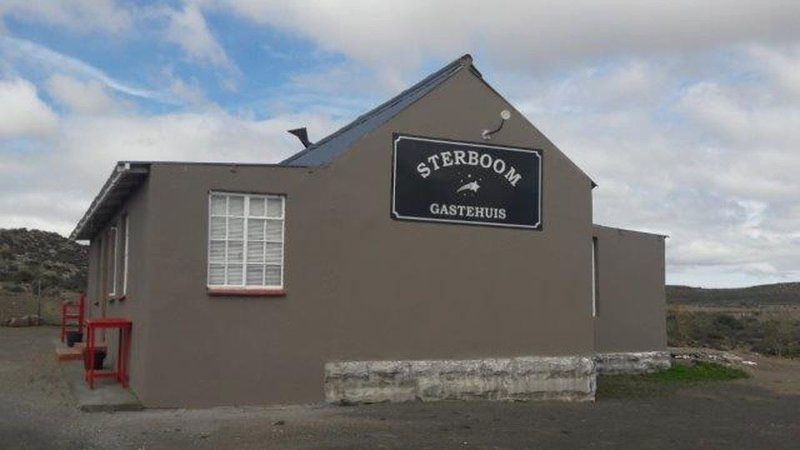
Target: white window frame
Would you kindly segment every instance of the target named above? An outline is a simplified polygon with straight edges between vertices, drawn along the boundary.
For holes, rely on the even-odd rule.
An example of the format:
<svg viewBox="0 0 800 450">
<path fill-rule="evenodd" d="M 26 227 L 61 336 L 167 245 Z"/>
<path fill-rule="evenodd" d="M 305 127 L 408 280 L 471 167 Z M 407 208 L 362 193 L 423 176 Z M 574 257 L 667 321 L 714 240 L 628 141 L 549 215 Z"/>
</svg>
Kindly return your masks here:
<svg viewBox="0 0 800 450">
<path fill-rule="evenodd" d="M 109 228 L 109 234 L 113 234 L 113 240 L 109 238 L 109 241 L 113 247 L 112 251 L 110 256 L 112 260 L 110 265 L 111 273 L 111 279 L 112 283 L 110 291 L 108 294 L 109 297 L 116 297 L 117 280 L 118 244 L 118 227 L 115 225 Z"/>
<path fill-rule="evenodd" d="M 123 265 L 123 276 L 122 295 L 127 295 L 128 289 L 128 276 L 129 254 L 129 217 L 127 213 L 123 217 L 124 235 L 124 242 Z"/>
<path fill-rule="evenodd" d="M 599 282 L 598 275 L 598 238 L 593 236 L 592 241 L 591 255 L 592 287 L 592 317 L 598 317 L 598 294 L 599 289 L 598 282 Z"/>
<path fill-rule="evenodd" d="M 285 283 L 285 248 L 286 236 L 285 232 L 286 208 L 286 195 L 222 191 L 209 191 L 207 203 L 208 211 L 207 262 L 206 286 L 209 290 L 225 290 L 229 289 L 236 290 L 283 290 Z M 281 199 L 281 212 L 280 217 L 269 217 L 265 208 L 264 220 L 281 220 L 281 253 L 280 264 L 268 263 L 264 259 L 264 279 L 266 284 L 266 267 L 280 265 L 280 283 L 276 285 L 247 285 L 247 252 L 248 242 L 247 238 L 248 222 L 251 218 L 250 213 L 250 201 L 255 198 L 264 199 L 266 208 L 268 199 Z M 212 262 L 211 258 L 212 228 L 211 230 L 212 217 L 231 217 L 227 210 L 229 196 L 236 196 L 245 197 L 243 214 L 244 226 L 242 242 L 243 248 L 242 271 L 242 284 L 227 284 L 229 262 L 226 254 L 224 265 L 226 284 L 211 284 L 210 279 Z M 224 216 L 212 216 L 212 199 L 214 195 L 221 196 L 226 196 L 226 211 Z M 279 243 L 276 241 L 267 239 L 265 234 L 264 239 L 265 248 L 267 243 Z M 225 242 L 227 242 L 230 230 L 226 222 L 226 231 Z"/>
</svg>

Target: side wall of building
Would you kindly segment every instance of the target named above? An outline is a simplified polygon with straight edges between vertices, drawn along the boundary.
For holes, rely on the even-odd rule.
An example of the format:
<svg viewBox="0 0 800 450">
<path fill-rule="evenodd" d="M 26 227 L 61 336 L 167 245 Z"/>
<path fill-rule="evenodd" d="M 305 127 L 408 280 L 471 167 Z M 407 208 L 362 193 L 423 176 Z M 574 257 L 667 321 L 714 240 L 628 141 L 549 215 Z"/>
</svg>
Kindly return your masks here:
<svg viewBox="0 0 800 450">
<path fill-rule="evenodd" d="M 147 397 L 146 369 L 148 349 L 147 332 L 149 328 L 148 314 L 150 305 L 153 301 L 149 279 L 151 267 L 147 259 L 149 254 L 148 243 L 152 228 L 150 224 L 151 216 L 148 211 L 148 200 L 150 193 L 150 184 L 146 180 L 143 185 L 123 204 L 113 217 L 96 235 L 90 242 L 89 275 L 89 283 L 87 293 L 87 317 L 122 317 L 131 319 L 133 324 L 131 353 L 129 371 L 132 389 L 139 396 Z M 107 364 L 113 364 L 116 360 L 116 331 L 107 333 L 107 340 L 110 346 L 107 358 Z M 116 227 L 118 231 L 116 238 L 116 264 L 111 264 L 114 260 L 114 248 L 113 239 L 109 233 L 110 227 Z M 127 216 L 128 254 L 126 275 L 124 247 L 126 218 Z M 116 271 L 116 286 L 112 287 L 114 280 L 114 267 Z M 109 295 L 113 289 L 115 295 Z M 104 338 L 100 335 L 98 341 Z"/>
<path fill-rule="evenodd" d="M 392 134 L 396 132 L 478 142 L 482 130 L 497 123 L 500 110 L 514 108 L 465 69 L 376 131 L 364 137 L 331 165 L 317 169 L 237 165 L 153 164 L 149 181 L 152 193 L 148 211 L 155 226 L 149 230 L 147 263 L 152 269 L 148 339 L 154 346 L 146 355 L 147 374 L 142 399 L 147 406 L 202 406 L 228 404 L 297 403 L 323 401 L 324 364 L 332 361 L 458 359 L 536 355 L 591 355 L 595 349 L 591 312 L 591 181 L 517 112 L 491 143 L 544 149 L 543 231 L 396 221 L 390 217 Z M 212 190 L 286 195 L 285 296 L 276 298 L 217 297 L 207 293 L 208 194 Z"/>
<path fill-rule="evenodd" d="M 665 288 L 665 256 L 664 236 L 600 226 L 594 226 L 594 236 L 597 240 L 597 305 L 595 323 L 595 333 L 596 349 L 597 353 L 666 351 Z"/>
</svg>

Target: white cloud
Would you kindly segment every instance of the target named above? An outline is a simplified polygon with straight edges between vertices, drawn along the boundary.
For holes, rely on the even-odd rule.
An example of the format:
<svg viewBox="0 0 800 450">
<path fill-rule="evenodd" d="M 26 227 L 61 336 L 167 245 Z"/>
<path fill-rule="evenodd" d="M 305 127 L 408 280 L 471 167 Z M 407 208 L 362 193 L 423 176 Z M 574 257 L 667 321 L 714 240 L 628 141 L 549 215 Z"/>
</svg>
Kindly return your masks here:
<svg viewBox="0 0 800 450">
<path fill-rule="evenodd" d="M 129 30 L 133 20 L 130 12 L 112 0 L 72 0 L 68 1 L 46 0 L 4 0 L 0 5 L 0 19 L 9 15 L 19 18 L 61 26 L 81 32 L 100 31 L 108 33 L 121 33 Z"/>
<path fill-rule="evenodd" d="M 47 91 L 57 101 L 68 108 L 73 112 L 81 114 L 101 114 L 113 112 L 122 109 L 124 105 L 110 96 L 103 84 L 94 80 L 84 82 L 68 76 L 57 74 L 50 77 L 47 81 Z"/>
<path fill-rule="evenodd" d="M 81 0 L 57 1 L 5 0 L 0 5 L 0 34 L 3 34 L 2 18 L 9 16 L 26 21 L 55 25 L 81 33 L 97 32 L 125 39 L 139 38 L 152 30 L 160 30 L 160 37 L 166 41 L 175 44 L 182 49 L 189 59 L 222 67 L 234 73 L 238 71 L 210 30 L 202 12 L 193 1 L 184 1 L 175 7 L 158 5 L 154 6 L 148 5 L 134 6 L 111 0 Z M 22 51 L 27 54 L 31 49 L 30 45 Z M 143 93 L 131 88 L 135 95 Z M 46 55 L 51 59 L 53 55 Z"/>
<path fill-rule="evenodd" d="M 53 133 L 58 125 L 58 119 L 54 112 L 39 98 L 36 87 L 28 81 L 23 79 L 14 79 L 12 80 L 0 80 L 0 138 L 19 138 L 40 136 Z"/>
<path fill-rule="evenodd" d="M 787 42 L 800 37 L 800 3 L 794 1 L 734 0 L 710 0 L 699 3 L 693 0 L 651 1 L 584 0 L 558 2 L 539 0 L 481 2 L 408 0 L 391 4 L 369 0 L 300 2 L 253 0 L 205 0 L 202 4 L 234 13 L 255 23 L 268 25 L 310 38 L 321 48 L 341 53 L 355 60 L 374 66 L 386 66 L 408 73 L 426 58 L 444 59 L 474 48 L 487 56 L 496 67 L 513 69 L 540 70 L 552 66 L 615 56 L 641 55 L 703 51 L 717 46 L 756 41 Z"/>
<path fill-rule="evenodd" d="M 166 39 L 182 48 L 189 57 L 195 60 L 208 63 L 233 70 L 234 66 L 221 46 L 211 32 L 201 11 L 195 4 L 187 3 L 178 9 L 166 8 L 159 8 L 160 13 L 166 17 L 168 22 L 164 34 Z"/>
<path fill-rule="evenodd" d="M 96 80 L 110 89 L 129 96 L 170 103 L 175 101 L 159 92 L 135 87 L 119 81 L 111 77 L 101 70 L 78 59 L 68 56 L 27 40 L 0 35 L 0 54 L 7 64 L 15 64 L 21 66 L 29 65 L 34 66 L 42 72 L 50 74 L 57 73 L 68 74 L 76 78 Z"/>
<path fill-rule="evenodd" d="M 791 101 L 793 86 L 783 81 L 792 75 L 794 64 L 800 63 L 800 55 L 791 47 L 774 47 L 758 52 L 750 46 L 726 48 L 724 59 L 714 52 L 706 53 L 706 63 L 668 58 L 631 58 L 626 62 L 561 72 L 558 76 L 535 74 L 528 76 L 512 75 L 494 85 L 511 92 L 509 96 L 532 121 L 600 184 L 594 193 L 596 221 L 600 223 L 667 233 L 668 278 L 673 282 L 735 284 L 735 276 L 750 283 L 796 279 L 800 273 L 800 211 L 796 198 L 800 188 L 798 146 L 800 139 L 800 103 Z"/>
<path fill-rule="evenodd" d="M 786 90 L 788 94 L 792 94 L 787 98 L 791 101 L 796 101 L 800 96 L 800 47 L 777 49 L 766 47 L 762 45 L 754 45 L 749 48 L 753 61 L 757 61 L 759 65 L 759 69 L 763 70 L 769 78 L 778 83 Z"/>
<path fill-rule="evenodd" d="M 301 144 L 285 131 L 303 123 L 322 133 L 329 133 L 340 125 L 323 115 L 286 115 L 260 120 L 229 114 L 217 109 L 207 111 L 148 115 L 139 113 L 112 113 L 100 115 L 70 115 L 63 117 L 58 134 L 50 139 L 30 142 L 28 151 L 17 154 L 0 154 L 0 189 L 5 193 L 0 200 L 0 227 L 28 226 L 53 230 L 68 236 L 118 160 L 170 160 L 275 163 L 301 149 Z"/>
</svg>

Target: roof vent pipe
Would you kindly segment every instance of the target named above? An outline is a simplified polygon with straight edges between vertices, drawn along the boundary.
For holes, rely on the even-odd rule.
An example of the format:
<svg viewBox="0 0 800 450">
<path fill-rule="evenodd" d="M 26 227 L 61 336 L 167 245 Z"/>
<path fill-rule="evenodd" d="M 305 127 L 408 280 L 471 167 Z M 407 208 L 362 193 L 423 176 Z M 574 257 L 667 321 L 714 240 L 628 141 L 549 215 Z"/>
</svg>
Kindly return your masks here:
<svg viewBox="0 0 800 450">
<path fill-rule="evenodd" d="M 309 141 L 306 127 L 300 127 L 302 128 L 292 129 L 287 131 L 295 136 L 301 141 L 305 148 L 309 148 L 308 147 L 313 144 Z"/>
</svg>

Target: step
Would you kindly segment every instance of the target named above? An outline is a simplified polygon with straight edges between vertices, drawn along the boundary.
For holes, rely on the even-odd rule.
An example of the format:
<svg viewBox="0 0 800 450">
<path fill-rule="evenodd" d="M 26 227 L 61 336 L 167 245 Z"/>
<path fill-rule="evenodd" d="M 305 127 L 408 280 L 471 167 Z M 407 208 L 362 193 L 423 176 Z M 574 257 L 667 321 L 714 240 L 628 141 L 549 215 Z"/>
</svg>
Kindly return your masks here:
<svg viewBox="0 0 800 450">
<path fill-rule="evenodd" d="M 77 345 L 71 348 L 64 346 L 60 346 L 56 348 L 57 361 L 81 360 L 83 351 L 82 347 L 78 347 Z"/>
</svg>

